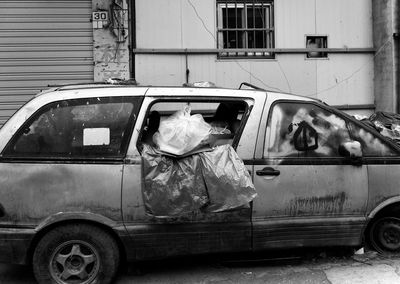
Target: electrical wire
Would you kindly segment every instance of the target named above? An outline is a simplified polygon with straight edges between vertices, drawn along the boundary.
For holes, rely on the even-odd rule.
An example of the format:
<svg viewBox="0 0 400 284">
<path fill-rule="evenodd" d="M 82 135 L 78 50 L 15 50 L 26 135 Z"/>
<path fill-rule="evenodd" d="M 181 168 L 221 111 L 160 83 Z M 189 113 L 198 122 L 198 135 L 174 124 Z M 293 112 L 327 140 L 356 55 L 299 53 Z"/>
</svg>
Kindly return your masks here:
<svg viewBox="0 0 400 284">
<path fill-rule="evenodd" d="M 364 64 L 363 64 L 350 75 L 344 79 L 340 80 L 341 81 L 336 82 L 336 84 L 331 86 L 327 88 L 314 93 L 306 96 L 317 96 L 317 95 L 335 88 L 339 86 L 341 84 L 348 81 L 350 79 L 363 69 L 370 63 L 368 62 Z M 381 45 L 375 53 L 372 59 L 375 59 L 382 51 L 386 46 L 388 44 L 392 42 L 392 38 L 390 35 L 387 40 Z"/>
</svg>

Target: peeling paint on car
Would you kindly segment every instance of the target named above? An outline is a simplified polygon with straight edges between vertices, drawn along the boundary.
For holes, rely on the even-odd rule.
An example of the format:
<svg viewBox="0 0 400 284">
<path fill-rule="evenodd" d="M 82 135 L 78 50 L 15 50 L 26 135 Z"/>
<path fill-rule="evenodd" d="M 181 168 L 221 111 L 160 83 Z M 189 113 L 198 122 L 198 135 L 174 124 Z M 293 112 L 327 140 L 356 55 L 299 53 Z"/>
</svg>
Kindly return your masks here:
<svg viewBox="0 0 400 284">
<path fill-rule="evenodd" d="M 347 199 L 345 191 L 334 195 L 330 195 L 318 197 L 304 198 L 296 198 L 290 201 L 289 207 L 287 210 L 289 215 L 292 216 L 302 215 L 302 214 L 306 213 L 310 215 L 327 215 L 335 213 L 341 213 Z"/>
</svg>

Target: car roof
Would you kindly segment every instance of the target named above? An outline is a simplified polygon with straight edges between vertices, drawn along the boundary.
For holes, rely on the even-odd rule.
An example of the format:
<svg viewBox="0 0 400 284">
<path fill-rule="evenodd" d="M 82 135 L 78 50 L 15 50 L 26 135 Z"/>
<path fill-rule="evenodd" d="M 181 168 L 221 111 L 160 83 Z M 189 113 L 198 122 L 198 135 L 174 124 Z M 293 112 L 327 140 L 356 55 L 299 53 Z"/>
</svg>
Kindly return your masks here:
<svg viewBox="0 0 400 284">
<path fill-rule="evenodd" d="M 43 91 L 35 96 L 42 98 L 39 100 L 50 101 L 78 98 L 108 96 L 146 96 L 169 97 L 199 96 L 210 97 L 220 96 L 225 97 L 243 97 L 262 96 L 268 94 L 274 97 L 279 97 L 283 99 L 287 99 L 313 101 L 321 101 L 316 99 L 292 94 L 275 92 L 256 88 L 250 89 L 239 89 L 215 87 L 172 86 L 140 86 L 136 84 L 115 84 L 93 83 L 87 84 L 76 84 L 53 87 Z"/>
</svg>

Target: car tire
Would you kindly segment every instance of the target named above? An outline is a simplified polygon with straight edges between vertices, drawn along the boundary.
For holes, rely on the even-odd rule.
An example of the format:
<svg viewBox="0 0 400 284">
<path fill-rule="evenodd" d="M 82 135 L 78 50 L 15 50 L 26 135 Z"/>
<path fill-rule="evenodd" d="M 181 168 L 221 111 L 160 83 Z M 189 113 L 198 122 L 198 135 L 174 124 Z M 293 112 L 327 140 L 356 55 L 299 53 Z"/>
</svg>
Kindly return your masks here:
<svg viewBox="0 0 400 284">
<path fill-rule="evenodd" d="M 373 223 L 370 229 L 368 238 L 371 246 L 377 251 L 384 254 L 396 253 L 400 252 L 400 219 L 393 217 L 385 217 L 377 220 Z"/>
<path fill-rule="evenodd" d="M 40 283 L 57 283 L 61 284 L 78 283 L 84 284 L 95 283 L 110 283 L 116 274 L 119 264 L 119 249 L 117 244 L 113 237 L 103 230 L 95 226 L 86 224 L 71 224 L 58 227 L 45 234 L 38 243 L 34 251 L 33 258 L 33 269 L 36 280 Z"/>
</svg>

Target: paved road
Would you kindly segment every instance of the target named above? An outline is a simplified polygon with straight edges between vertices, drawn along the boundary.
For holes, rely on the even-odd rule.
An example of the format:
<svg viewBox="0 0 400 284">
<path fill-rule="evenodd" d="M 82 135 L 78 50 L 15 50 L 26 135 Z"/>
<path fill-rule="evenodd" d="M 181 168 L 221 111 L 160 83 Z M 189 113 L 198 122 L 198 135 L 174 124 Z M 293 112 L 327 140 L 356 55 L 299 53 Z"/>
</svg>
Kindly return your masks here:
<svg viewBox="0 0 400 284">
<path fill-rule="evenodd" d="M 295 283 L 358 284 L 386 284 L 400 283 L 400 256 L 384 257 L 372 252 L 368 252 L 363 255 L 354 255 L 348 251 L 329 251 L 297 252 L 294 253 L 280 252 L 272 256 L 268 254 L 254 255 L 198 257 L 143 263 L 139 266 L 130 265 L 119 273 L 116 284 L 136 283 L 250 283 L 271 283 L 288 284 Z M 13 283 L 22 284 L 35 283 L 30 267 L 1 264 L 0 269 L 0 283 Z"/>
</svg>

